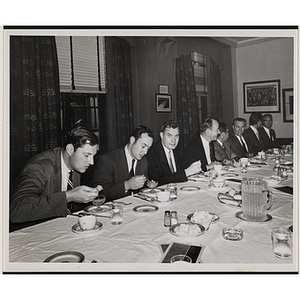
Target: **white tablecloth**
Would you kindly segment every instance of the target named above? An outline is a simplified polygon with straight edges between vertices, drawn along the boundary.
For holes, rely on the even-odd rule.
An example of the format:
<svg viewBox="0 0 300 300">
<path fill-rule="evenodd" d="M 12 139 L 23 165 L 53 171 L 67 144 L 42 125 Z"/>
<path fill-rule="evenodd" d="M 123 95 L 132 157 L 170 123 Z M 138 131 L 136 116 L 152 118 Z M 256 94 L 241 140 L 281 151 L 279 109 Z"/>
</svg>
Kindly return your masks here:
<svg viewBox="0 0 300 300">
<path fill-rule="evenodd" d="M 234 215 L 242 209 L 228 206 L 219 202 L 216 195 L 220 192 L 226 192 L 231 187 L 240 187 L 239 183 L 227 181 L 227 187 L 220 189 L 208 189 L 208 182 L 188 182 L 177 184 L 178 192 L 178 197 L 175 201 L 165 204 L 159 204 L 158 212 L 147 214 L 138 214 L 132 210 L 135 206 L 149 203 L 145 201 L 131 196 L 119 200 L 125 202 L 132 202 L 132 204 L 124 207 L 123 225 L 112 225 L 109 218 L 97 218 L 104 225 L 100 231 L 89 234 L 72 233 L 71 228 L 77 221 L 77 217 L 71 216 L 56 219 L 16 231 L 9 234 L 9 262 L 6 266 L 10 269 L 19 271 L 52 270 L 56 269 L 78 271 L 84 270 L 95 271 L 147 271 L 178 270 L 178 264 L 159 264 L 162 255 L 160 244 L 168 244 L 175 242 L 204 246 L 200 264 L 184 264 L 184 270 L 180 265 L 180 270 L 197 271 L 297 271 L 297 256 L 294 252 L 293 257 L 287 260 L 282 260 L 275 257 L 272 250 L 271 231 L 273 227 L 280 226 L 288 227 L 293 225 L 293 196 L 272 188 L 274 200 L 273 204 L 268 213 L 272 216 L 272 221 L 265 223 L 252 223 L 239 220 Z M 217 214 L 220 218 L 218 222 L 211 225 L 208 231 L 196 238 L 178 237 L 169 233 L 169 228 L 164 227 L 164 210 L 177 211 L 179 222 L 186 221 L 187 215 L 196 211 L 202 210 Z M 48 264 L 42 263 L 46 258 L 61 251 L 78 251 L 85 255 L 85 262 L 81 264 Z M 268 160 L 269 165 L 256 170 L 248 170 L 247 174 L 241 174 L 239 168 L 235 169 L 239 180 L 244 176 L 264 177 L 276 174 L 272 171 L 274 160 Z M 222 236 L 222 231 L 224 227 L 242 228 L 244 235 L 242 241 L 227 241 Z M 199 186 L 200 190 L 196 192 L 184 192 L 179 188 L 184 186 Z M 293 174 L 290 172 L 288 179 L 277 186 L 293 186 Z M 90 263 L 95 259 L 98 263 Z M 294 251 L 296 244 L 294 240 Z"/>
</svg>

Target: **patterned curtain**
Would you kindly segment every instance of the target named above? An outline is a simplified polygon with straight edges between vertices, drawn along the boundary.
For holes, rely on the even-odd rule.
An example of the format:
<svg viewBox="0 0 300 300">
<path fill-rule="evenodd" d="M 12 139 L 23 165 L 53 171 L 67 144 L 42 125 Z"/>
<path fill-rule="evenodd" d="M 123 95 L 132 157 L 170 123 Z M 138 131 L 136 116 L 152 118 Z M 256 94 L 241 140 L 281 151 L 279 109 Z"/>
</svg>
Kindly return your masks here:
<svg viewBox="0 0 300 300">
<path fill-rule="evenodd" d="M 207 68 L 207 87 L 208 103 L 210 111 L 210 116 L 215 118 L 219 120 L 219 121 L 223 121 L 223 105 L 222 96 L 221 77 L 221 73 L 218 65 L 208 56 L 206 56 Z"/>
<path fill-rule="evenodd" d="M 130 51 L 130 44 L 124 39 L 113 37 L 107 37 L 106 40 L 107 66 L 107 82 L 108 86 L 107 99 L 107 115 L 110 116 L 108 123 L 108 146 L 109 150 L 121 147 L 128 143 L 129 136 L 134 127 L 133 113 L 132 85 Z"/>
<path fill-rule="evenodd" d="M 11 147 L 10 154 L 11 179 L 16 177 L 26 162 L 35 155 L 47 149 L 56 147 L 58 146 L 59 104 L 60 92 L 59 87 L 58 64 L 57 60 L 55 38 L 47 36 L 12 36 L 10 40 L 10 107 L 11 111 L 10 120 L 10 143 Z"/>
<path fill-rule="evenodd" d="M 177 109 L 178 123 L 180 124 L 181 132 L 181 139 L 180 147 L 184 147 L 199 131 L 198 109 L 197 104 L 195 85 L 194 74 L 191 57 L 190 55 L 185 56 L 183 55 L 176 59 L 176 97 Z"/>
</svg>

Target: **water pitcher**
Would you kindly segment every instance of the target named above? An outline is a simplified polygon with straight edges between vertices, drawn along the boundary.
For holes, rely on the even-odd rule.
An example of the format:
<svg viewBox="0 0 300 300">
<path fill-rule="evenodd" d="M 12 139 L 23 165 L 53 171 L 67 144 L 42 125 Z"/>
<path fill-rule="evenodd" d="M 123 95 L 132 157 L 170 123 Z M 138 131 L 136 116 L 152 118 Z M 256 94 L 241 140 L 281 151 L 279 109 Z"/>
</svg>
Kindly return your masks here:
<svg viewBox="0 0 300 300">
<path fill-rule="evenodd" d="M 273 199 L 271 193 L 267 187 L 267 183 L 261 179 L 249 177 L 248 178 L 244 177 L 242 180 L 241 188 L 242 194 L 242 208 L 244 216 L 250 221 L 256 222 L 260 222 L 265 220 L 267 215 L 267 210 L 271 207 Z"/>
</svg>

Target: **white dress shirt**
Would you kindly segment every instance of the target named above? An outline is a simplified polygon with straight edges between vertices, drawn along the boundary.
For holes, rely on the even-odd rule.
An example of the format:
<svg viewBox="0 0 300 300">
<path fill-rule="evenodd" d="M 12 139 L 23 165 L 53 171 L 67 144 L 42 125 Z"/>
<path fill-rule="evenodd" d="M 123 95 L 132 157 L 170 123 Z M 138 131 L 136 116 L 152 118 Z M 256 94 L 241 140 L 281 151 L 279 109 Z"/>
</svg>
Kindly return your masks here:
<svg viewBox="0 0 300 300">
<path fill-rule="evenodd" d="M 236 135 L 237 138 L 242 146 L 243 146 L 242 141 L 244 142 L 247 152 L 249 151 L 248 146 L 243 136 L 240 136 Z"/>
<path fill-rule="evenodd" d="M 203 146 L 205 151 L 207 161 L 207 165 L 211 164 L 210 149 L 210 143 L 200 135 L 200 137 L 202 141 Z"/>
<path fill-rule="evenodd" d="M 128 172 L 130 172 L 132 167 L 132 161 L 134 158 L 131 156 L 127 147 L 127 144 L 125 147 L 125 154 L 127 162 L 128 168 Z M 135 158 L 134 164 L 134 175 L 135 173 L 137 163 L 137 161 Z"/>
<path fill-rule="evenodd" d="M 259 140 L 259 133 L 257 129 L 251 125 L 250 126 L 250 127 L 255 134 L 258 140 Z"/>
<path fill-rule="evenodd" d="M 69 172 L 71 171 L 66 165 L 63 158 L 63 153 L 61 153 L 61 170 L 62 180 L 61 191 L 67 191 L 67 188 L 69 176 Z"/>
<path fill-rule="evenodd" d="M 264 126 L 263 127 L 263 128 L 271 140 L 272 140 L 271 133 L 270 135 L 270 130 Z"/>
<path fill-rule="evenodd" d="M 174 170 L 174 172 L 178 172 L 177 171 L 174 155 L 173 150 L 171 150 L 167 148 L 162 144 L 164 150 L 167 158 L 168 164 L 169 162 L 169 157 L 171 157 L 172 163 Z M 169 154 L 170 152 L 170 156 Z"/>
</svg>

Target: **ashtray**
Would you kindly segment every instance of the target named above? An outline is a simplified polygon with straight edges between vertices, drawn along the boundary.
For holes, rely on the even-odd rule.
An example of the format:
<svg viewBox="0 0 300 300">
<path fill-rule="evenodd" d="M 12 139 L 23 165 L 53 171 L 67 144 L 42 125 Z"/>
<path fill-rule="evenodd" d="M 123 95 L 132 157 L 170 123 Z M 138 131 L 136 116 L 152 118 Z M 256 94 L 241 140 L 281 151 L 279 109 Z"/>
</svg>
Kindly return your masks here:
<svg viewBox="0 0 300 300">
<path fill-rule="evenodd" d="M 241 229 L 229 228 L 224 228 L 222 231 L 222 235 L 224 239 L 234 241 L 238 241 L 242 240 L 243 236 L 243 231 Z"/>
</svg>

